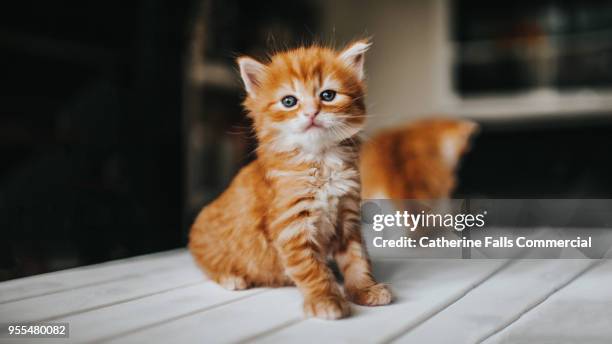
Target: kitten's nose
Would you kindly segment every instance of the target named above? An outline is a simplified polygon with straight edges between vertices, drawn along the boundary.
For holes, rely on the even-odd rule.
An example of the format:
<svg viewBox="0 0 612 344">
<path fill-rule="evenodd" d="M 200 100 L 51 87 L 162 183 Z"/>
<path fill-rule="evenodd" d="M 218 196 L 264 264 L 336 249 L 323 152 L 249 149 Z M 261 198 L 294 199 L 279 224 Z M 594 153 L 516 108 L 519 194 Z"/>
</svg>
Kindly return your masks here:
<svg viewBox="0 0 612 344">
<path fill-rule="evenodd" d="M 303 113 L 305 117 L 312 119 L 316 117 L 319 113 L 320 112 L 317 108 L 316 110 L 308 111 L 306 111 Z"/>
</svg>

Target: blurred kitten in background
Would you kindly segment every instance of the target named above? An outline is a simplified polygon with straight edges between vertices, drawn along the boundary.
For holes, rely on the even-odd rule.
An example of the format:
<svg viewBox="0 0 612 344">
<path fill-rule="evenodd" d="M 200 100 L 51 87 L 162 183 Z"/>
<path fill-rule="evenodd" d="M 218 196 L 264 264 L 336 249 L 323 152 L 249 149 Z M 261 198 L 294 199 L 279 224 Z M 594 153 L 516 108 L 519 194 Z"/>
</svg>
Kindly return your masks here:
<svg viewBox="0 0 612 344">
<path fill-rule="evenodd" d="M 462 155 L 470 149 L 470 140 L 477 132 L 479 127 L 476 123 L 464 120 L 436 118 L 417 121 L 402 127 L 384 130 L 378 133 L 363 145 L 361 152 L 360 165 L 362 184 L 362 199 L 426 199 L 430 200 L 450 198 L 456 185 L 456 170 Z"/>
</svg>

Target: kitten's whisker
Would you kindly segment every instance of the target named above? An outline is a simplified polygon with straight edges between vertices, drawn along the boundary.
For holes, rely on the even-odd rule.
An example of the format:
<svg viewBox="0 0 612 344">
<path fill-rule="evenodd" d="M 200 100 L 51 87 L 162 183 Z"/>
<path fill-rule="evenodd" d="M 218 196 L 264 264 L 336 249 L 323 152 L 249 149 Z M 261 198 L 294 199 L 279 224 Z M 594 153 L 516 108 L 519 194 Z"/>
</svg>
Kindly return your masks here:
<svg viewBox="0 0 612 344">
<path fill-rule="evenodd" d="M 345 139 L 349 139 L 353 145 L 357 145 L 353 137 L 355 135 L 351 135 L 350 129 L 352 128 L 344 123 L 338 123 L 338 126 L 333 129 L 338 131 L 342 134 L 341 135 L 338 139 L 345 140 Z"/>
<path fill-rule="evenodd" d="M 369 118 L 374 116 L 366 115 L 336 115 L 336 117 L 341 118 Z"/>
</svg>

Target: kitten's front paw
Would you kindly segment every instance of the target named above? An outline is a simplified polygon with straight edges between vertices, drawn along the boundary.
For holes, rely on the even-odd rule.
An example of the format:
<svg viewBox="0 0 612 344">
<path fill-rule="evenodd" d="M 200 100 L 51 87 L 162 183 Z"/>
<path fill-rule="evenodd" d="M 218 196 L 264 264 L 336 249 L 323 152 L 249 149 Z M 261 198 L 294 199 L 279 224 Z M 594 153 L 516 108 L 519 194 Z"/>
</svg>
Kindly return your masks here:
<svg viewBox="0 0 612 344">
<path fill-rule="evenodd" d="M 222 276 L 224 277 L 219 278 L 218 283 L 224 288 L 228 290 L 243 290 L 248 288 L 248 284 L 244 278 L 236 276 L 230 275 L 226 276 Z"/>
<path fill-rule="evenodd" d="M 332 320 L 343 318 L 349 316 L 351 311 L 350 304 L 341 296 L 325 296 L 323 297 L 319 297 L 306 299 L 304 303 L 304 310 L 306 315 L 310 317 L 315 317 L 323 319 Z"/>
<path fill-rule="evenodd" d="M 369 306 L 376 306 L 385 305 L 391 303 L 393 297 L 389 287 L 380 283 L 378 283 L 371 286 L 365 288 L 359 289 L 347 289 L 347 294 L 350 300 L 355 303 L 360 305 Z"/>
</svg>

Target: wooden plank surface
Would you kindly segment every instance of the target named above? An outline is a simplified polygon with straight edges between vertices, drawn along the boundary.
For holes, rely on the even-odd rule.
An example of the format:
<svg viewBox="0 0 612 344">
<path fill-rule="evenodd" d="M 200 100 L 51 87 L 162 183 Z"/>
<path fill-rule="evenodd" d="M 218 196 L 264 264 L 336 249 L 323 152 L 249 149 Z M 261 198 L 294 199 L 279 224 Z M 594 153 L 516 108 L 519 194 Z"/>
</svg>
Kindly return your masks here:
<svg viewBox="0 0 612 344">
<path fill-rule="evenodd" d="M 113 265 L 110 269 L 118 269 L 118 278 L 105 283 L 91 284 L 51 293 L 42 293 L 42 295 L 7 302 L 0 304 L 0 322 L 50 321 L 61 317 L 143 297 L 157 293 L 200 282 L 205 279 L 202 273 L 194 267 L 190 257 L 184 251 L 171 255 L 164 259 L 152 260 L 146 269 L 139 270 L 132 267 L 128 269 L 130 273 L 126 275 L 123 264 Z M 105 266 L 94 269 L 85 270 L 84 274 L 95 274 L 95 270 L 99 269 L 106 273 L 109 268 Z M 57 273 L 57 283 L 63 283 L 66 278 L 66 274 Z M 45 283 L 53 280 L 53 276 L 43 276 Z M 57 284 L 53 284 L 54 291 Z"/>
<path fill-rule="evenodd" d="M 375 262 L 380 280 L 388 282 L 394 286 L 398 299 L 394 305 L 373 308 L 365 307 L 354 307 L 354 316 L 340 321 L 332 322 L 316 319 L 304 319 L 301 307 L 302 299 L 296 288 L 282 288 L 205 312 L 138 332 L 125 337 L 117 338 L 116 342 L 136 343 L 146 341 L 160 343 L 175 341 L 186 343 L 201 340 L 208 342 L 272 341 L 277 342 L 311 342 L 315 332 L 318 338 L 334 341 L 345 340 L 371 342 L 373 329 L 380 328 L 380 340 L 391 331 L 401 331 L 410 321 L 416 322 L 443 308 L 503 266 L 504 261 L 472 261 L 469 267 L 459 269 L 461 261 L 435 260 L 387 260 Z M 197 326 L 197 324 L 215 324 L 215 326 Z M 239 313 L 239 326 L 234 320 Z M 418 298 L 411 294 L 423 295 Z"/>
<path fill-rule="evenodd" d="M 206 343 L 231 343 L 240 341 L 262 331 L 271 330 L 284 324 L 294 322 L 302 319 L 301 304 L 301 296 L 296 288 L 281 288 L 271 290 L 218 307 L 162 324 L 145 329 L 128 335 L 115 338 L 111 343 L 195 343 L 199 342 Z M 244 292 L 234 292 L 239 295 Z"/>
<path fill-rule="evenodd" d="M 558 289 L 570 282 L 594 263 L 588 260 L 540 260 L 515 261 L 505 269 L 476 288 L 440 313 L 430 319 L 413 330 L 397 338 L 394 342 L 403 343 L 435 342 L 440 343 L 448 342 L 463 343 L 479 343 L 510 323 L 518 316 L 544 300 Z"/>
<path fill-rule="evenodd" d="M 7 281 L 0 283 L 0 304 L 36 296 L 74 289 L 86 286 L 91 286 L 133 277 L 135 273 L 144 274 L 176 267 L 181 265 L 190 264 L 191 258 L 184 250 L 175 250 L 117 261 L 83 267 Z"/>
<path fill-rule="evenodd" d="M 314 333 L 333 342 L 367 343 L 374 342 L 385 342 L 398 334 L 407 331 L 441 311 L 484 281 L 494 275 L 505 266 L 506 262 L 499 260 L 480 260 L 466 261 L 439 259 L 437 260 L 405 260 L 379 261 L 374 263 L 386 278 L 380 279 L 391 283 L 396 299 L 393 305 L 381 307 L 356 307 L 356 316 L 337 322 L 328 322 L 315 319 L 307 319 L 270 333 L 265 333 L 253 338 L 256 342 L 290 342 L 309 343 Z"/>
<path fill-rule="evenodd" d="M 483 341 L 495 343 L 518 342 L 559 342 L 562 337 L 598 342 L 603 338 L 612 338 L 612 265 L 609 260 L 592 268 L 597 262 L 588 260 L 524 260 L 380 259 L 373 261 L 378 279 L 391 285 L 397 298 L 394 304 L 376 308 L 353 306 L 353 316 L 339 321 L 327 321 L 303 318 L 301 307 L 302 299 L 296 288 L 259 288 L 242 291 L 227 291 L 205 278 L 185 250 L 171 252 L 32 277 L 0 284 L 0 322 L 44 320 L 70 323 L 70 339 L 0 339 L 1 343 L 74 343 L 107 342 L 120 343 L 261 342 L 272 343 L 325 341 L 332 342 L 440 342 L 471 343 Z M 594 318 L 582 328 L 574 324 L 589 316 Z M 563 329 L 557 330 L 556 324 L 564 324 Z"/>
<path fill-rule="evenodd" d="M 57 322 L 68 322 L 71 327 L 70 342 L 79 343 L 97 341 L 107 341 L 138 330 L 142 328 L 159 326 L 178 319 L 209 310 L 252 296 L 265 291 L 261 289 L 253 289 L 240 292 L 227 291 L 208 280 L 202 283 L 172 290 L 136 300 L 107 307 L 58 319 Z M 202 324 L 193 324 L 198 327 Z"/>
<path fill-rule="evenodd" d="M 486 344 L 509 343 L 612 343 L 612 260 L 604 260 L 586 272 L 530 311 L 521 315 L 517 319 L 495 335 L 486 340 Z"/>
</svg>

